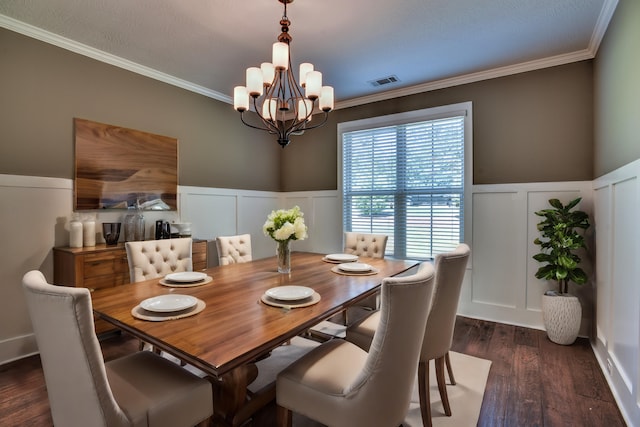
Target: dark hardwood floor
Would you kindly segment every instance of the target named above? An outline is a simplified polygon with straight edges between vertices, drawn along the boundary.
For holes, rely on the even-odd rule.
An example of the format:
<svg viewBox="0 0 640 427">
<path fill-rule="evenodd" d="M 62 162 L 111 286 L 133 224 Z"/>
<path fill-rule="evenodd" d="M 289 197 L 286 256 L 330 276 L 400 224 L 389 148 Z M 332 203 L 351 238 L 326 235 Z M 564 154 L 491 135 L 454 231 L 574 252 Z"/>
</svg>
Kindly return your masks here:
<svg viewBox="0 0 640 427">
<path fill-rule="evenodd" d="M 478 426 L 579 426 L 610 427 L 625 426 L 624 422 L 587 339 L 580 339 L 571 346 L 562 346 L 551 343 L 543 331 L 466 318 L 458 317 L 452 350 L 492 361 Z M 4 427 L 25 426 L 52 426 L 52 421 L 39 357 L 35 356 L 0 366 L 0 425 Z M 109 360 L 137 350 L 139 341 L 130 337 L 117 335 L 101 342 L 105 358 Z"/>
</svg>

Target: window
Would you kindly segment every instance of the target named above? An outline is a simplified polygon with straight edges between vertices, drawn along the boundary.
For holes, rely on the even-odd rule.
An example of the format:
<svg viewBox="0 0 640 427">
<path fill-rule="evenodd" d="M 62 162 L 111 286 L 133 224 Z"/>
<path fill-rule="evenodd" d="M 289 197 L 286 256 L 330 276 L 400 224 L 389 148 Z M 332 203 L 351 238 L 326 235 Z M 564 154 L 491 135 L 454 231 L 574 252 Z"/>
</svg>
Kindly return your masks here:
<svg viewBox="0 0 640 427">
<path fill-rule="evenodd" d="M 464 241 L 465 197 L 466 181 L 471 176 L 469 155 L 471 146 L 471 102 L 344 123 L 338 126 L 341 160 L 341 186 L 343 202 L 343 230 L 388 235 L 387 254 L 397 258 L 414 259 L 432 259 L 436 254 L 453 250 L 459 242 Z"/>
</svg>

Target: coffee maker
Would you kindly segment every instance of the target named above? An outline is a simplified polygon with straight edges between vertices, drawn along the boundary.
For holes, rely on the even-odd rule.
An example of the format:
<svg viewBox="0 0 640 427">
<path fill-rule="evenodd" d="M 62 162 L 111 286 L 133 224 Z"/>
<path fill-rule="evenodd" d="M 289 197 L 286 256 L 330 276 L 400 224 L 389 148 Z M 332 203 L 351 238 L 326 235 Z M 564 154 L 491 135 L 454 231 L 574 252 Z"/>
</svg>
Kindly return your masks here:
<svg viewBox="0 0 640 427">
<path fill-rule="evenodd" d="M 162 220 L 158 220 L 156 221 L 155 232 L 155 240 L 170 239 L 171 237 L 171 227 L 169 222 L 167 221 Z"/>
</svg>

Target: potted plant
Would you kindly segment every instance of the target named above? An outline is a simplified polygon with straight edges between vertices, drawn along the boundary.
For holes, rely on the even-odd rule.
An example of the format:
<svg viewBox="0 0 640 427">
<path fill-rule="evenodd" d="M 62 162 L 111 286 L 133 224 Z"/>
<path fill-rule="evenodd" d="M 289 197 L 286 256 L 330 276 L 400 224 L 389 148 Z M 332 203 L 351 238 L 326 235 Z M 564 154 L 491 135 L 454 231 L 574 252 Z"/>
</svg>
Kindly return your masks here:
<svg viewBox="0 0 640 427">
<path fill-rule="evenodd" d="M 559 344 L 569 345 L 574 342 L 578 334 L 580 327 L 582 311 L 578 298 L 568 293 L 569 282 L 581 285 L 587 282 L 588 276 L 580 266 L 581 259 L 575 252 L 580 249 L 586 248 L 584 237 L 578 230 L 586 230 L 590 226 L 588 214 L 582 211 L 574 209 L 582 198 L 577 198 L 564 205 L 557 199 L 550 199 L 549 203 L 552 208 L 544 209 L 534 213 L 539 216 L 545 218 L 536 226 L 542 235 L 534 240 L 534 244 L 539 245 L 541 252 L 533 256 L 535 260 L 545 264 L 536 271 L 535 278 L 556 281 L 558 285 L 557 291 L 548 291 L 543 295 L 542 304 L 543 320 L 550 340 Z"/>
</svg>

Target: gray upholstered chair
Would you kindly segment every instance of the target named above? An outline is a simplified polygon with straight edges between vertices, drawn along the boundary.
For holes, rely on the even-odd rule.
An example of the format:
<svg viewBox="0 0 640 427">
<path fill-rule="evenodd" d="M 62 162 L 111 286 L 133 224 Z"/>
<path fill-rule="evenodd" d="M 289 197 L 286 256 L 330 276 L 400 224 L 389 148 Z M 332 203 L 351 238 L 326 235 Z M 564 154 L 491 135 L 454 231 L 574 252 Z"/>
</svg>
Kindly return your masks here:
<svg viewBox="0 0 640 427">
<path fill-rule="evenodd" d="M 402 277 L 385 278 L 382 283 L 381 292 L 380 327 L 376 330 L 370 350 L 366 352 L 354 344 L 344 340 L 336 339 L 325 342 L 290 365 L 278 375 L 276 387 L 278 424 L 283 427 L 291 425 L 293 411 L 332 427 L 385 426 L 397 426 L 401 424 L 409 407 L 421 345 L 433 291 L 434 273 L 432 264 L 423 263 L 415 275 Z"/>
<path fill-rule="evenodd" d="M 350 232 L 345 232 L 344 252 L 350 254 L 374 258 L 384 258 L 385 254 L 388 237 L 387 235 L 373 234 Z"/>
<path fill-rule="evenodd" d="M 242 263 L 252 261 L 251 234 L 241 234 L 243 235 L 227 236 L 218 236 L 216 239 L 216 249 L 217 247 L 219 265 L 226 265 L 236 263 Z"/>
<path fill-rule="evenodd" d="M 199 378 L 173 363 L 151 352 L 138 352 L 105 363 L 94 329 L 94 323 L 89 289 L 55 286 L 48 283 L 40 271 L 35 270 L 27 273 L 23 279 L 23 287 L 40 354 L 54 425 L 72 427 L 100 426 L 119 427 L 129 426 L 170 427 L 205 425 L 213 413 L 212 385 L 208 380 Z"/>
<path fill-rule="evenodd" d="M 451 417 L 451 411 L 448 399 L 444 374 L 444 365 L 446 364 L 451 384 L 456 385 L 449 357 L 449 353 L 452 343 L 459 297 L 468 259 L 470 255 L 470 247 L 465 244 L 460 244 L 454 251 L 436 256 L 435 265 L 435 286 L 431 309 L 425 330 L 418 368 L 418 376 L 421 412 L 424 426 L 431 426 L 431 411 L 429 391 L 429 371 L 428 364 L 430 360 L 435 359 L 436 375 L 439 391 L 446 415 Z M 358 323 L 347 328 L 346 339 L 367 350 L 371 344 L 375 331 L 379 328 L 381 313 L 376 311 Z"/>
<path fill-rule="evenodd" d="M 165 275 L 176 272 L 192 271 L 193 267 L 192 254 L 192 238 L 177 238 L 175 239 L 168 239 L 144 241 L 136 241 L 126 242 L 125 246 L 130 273 L 130 282 L 137 282 L 165 276 Z"/>
</svg>

